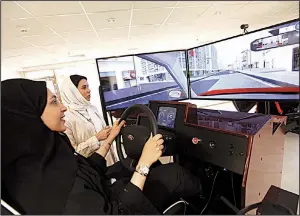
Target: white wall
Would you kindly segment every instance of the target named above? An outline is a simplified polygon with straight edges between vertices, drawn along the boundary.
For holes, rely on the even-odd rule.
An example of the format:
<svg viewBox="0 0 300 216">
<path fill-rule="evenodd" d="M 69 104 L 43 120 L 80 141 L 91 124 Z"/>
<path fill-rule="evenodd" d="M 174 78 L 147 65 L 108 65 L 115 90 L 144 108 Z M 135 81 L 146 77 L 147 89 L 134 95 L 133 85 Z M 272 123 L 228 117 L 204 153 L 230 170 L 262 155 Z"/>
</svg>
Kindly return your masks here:
<svg viewBox="0 0 300 216">
<path fill-rule="evenodd" d="M 22 73 L 18 72 L 17 69 L 9 69 L 2 67 L 1 68 L 1 81 L 7 80 L 8 79 L 19 78 L 23 78 L 23 77 Z"/>
<path fill-rule="evenodd" d="M 39 66 L 30 68 L 26 68 L 26 72 L 25 70 L 23 71 L 27 73 L 29 72 L 33 72 L 30 74 L 39 73 L 42 71 L 46 72 L 49 71 L 54 71 L 55 75 L 56 75 L 58 87 L 60 88 L 60 86 L 64 77 L 64 76 L 68 76 L 76 74 L 86 76 L 91 90 L 91 103 L 95 106 L 96 106 L 100 113 L 102 113 L 101 103 L 99 93 L 99 89 L 100 83 L 97 68 L 96 63 L 94 59 L 91 60 L 81 61 L 80 61 L 50 65 Z M 38 77 L 38 74 L 34 75 Z"/>
<path fill-rule="evenodd" d="M 87 62 L 79 64 L 69 65 L 68 66 L 57 69 L 55 69 L 55 73 L 57 80 L 58 85 L 60 89 L 60 87 L 64 77 L 66 76 L 75 75 L 73 74 L 81 75 L 87 77 L 90 89 L 91 89 L 91 103 L 95 106 L 96 106 L 100 113 L 102 113 L 101 103 L 99 93 L 99 88 L 100 84 L 99 77 L 97 71 L 96 63 L 95 62 L 87 61 Z"/>
</svg>

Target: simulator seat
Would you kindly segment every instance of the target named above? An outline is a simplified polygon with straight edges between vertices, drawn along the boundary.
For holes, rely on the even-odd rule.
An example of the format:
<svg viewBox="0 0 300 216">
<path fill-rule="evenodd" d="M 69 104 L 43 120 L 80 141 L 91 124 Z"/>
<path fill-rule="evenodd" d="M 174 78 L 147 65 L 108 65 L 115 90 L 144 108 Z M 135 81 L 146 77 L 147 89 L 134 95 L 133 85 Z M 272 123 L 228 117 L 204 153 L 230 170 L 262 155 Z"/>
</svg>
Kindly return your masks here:
<svg viewBox="0 0 300 216">
<path fill-rule="evenodd" d="M 181 200 L 174 203 L 166 209 L 163 213 L 163 215 L 184 215 L 186 211 L 187 205 L 189 203 L 185 202 L 187 201 Z M 3 200 L 1 198 L 1 215 L 21 215 L 17 210 L 12 207 Z"/>
</svg>

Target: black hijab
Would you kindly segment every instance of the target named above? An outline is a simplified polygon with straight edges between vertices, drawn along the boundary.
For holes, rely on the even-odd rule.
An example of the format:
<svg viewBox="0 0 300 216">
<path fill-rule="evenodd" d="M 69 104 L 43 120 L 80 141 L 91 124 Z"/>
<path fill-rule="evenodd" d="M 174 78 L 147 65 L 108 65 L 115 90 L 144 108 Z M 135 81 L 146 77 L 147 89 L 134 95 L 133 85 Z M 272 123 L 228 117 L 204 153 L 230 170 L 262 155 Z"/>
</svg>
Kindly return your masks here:
<svg viewBox="0 0 300 216">
<path fill-rule="evenodd" d="M 45 82 L 41 82 L 22 79 L 13 79 L 1 82 L 1 126 L 2 133 L 1 148 L 2 189 L 7 193 L 1 194 L 2 198 L 23 214 L 60 214 L 63 210 L 76 176 L 77 169 L 76 157 L 68 139 L 64 136 L 47 128 L 40 118 L 47 103 L 47 90 Z"/>
</svg>

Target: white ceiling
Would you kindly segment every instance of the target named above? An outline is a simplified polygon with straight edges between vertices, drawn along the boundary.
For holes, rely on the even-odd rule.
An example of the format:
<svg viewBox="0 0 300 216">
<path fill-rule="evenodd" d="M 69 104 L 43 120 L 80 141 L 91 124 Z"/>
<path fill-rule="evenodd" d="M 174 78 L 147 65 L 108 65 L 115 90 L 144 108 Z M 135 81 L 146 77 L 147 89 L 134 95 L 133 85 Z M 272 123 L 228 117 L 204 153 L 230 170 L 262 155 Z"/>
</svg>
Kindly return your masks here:
<svg viewBox="0 0 300 216">
<path fill-rule="evenodd" d="M 177 1 L 66 1 L 1 1 L 1 35 L 2 67 L 20 69 L 35 66 L 95 58 L 116 55 L 122 55 L 132 53 L 148 52 L 186 48 L 221 39 L 241 33 L 240 25 L 246 23 L 250 25 L 249 30 L 254 30 L 293 19 L 299 18 L 299 1 L 293 1 Z"/>
</svg>

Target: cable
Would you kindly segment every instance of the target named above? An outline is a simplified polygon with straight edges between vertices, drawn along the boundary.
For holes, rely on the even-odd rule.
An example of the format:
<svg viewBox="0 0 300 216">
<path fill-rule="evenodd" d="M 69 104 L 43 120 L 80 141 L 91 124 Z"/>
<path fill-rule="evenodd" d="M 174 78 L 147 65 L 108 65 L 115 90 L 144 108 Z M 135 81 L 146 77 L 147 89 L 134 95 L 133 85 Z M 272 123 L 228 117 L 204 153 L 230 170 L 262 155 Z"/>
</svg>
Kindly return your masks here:
<svg viewBox="0 0 300 216">
<path fill-rule="evenodd" d="M 186 215 L 186 211 L 188 203 L 182 199 L 180 200 L 184 201 L 184 214 L 182 215 Z"/>
<path fill-rule="evenodd" d="M 237 206 L 236 200 L 234 187 L 233 178 L 233 174 L 231 171 L 231 180 L 232 188 L 234 203 L 234 205 Z"/>
<path fill-rule="evenodd" d="M 255 203 L 248 206 L 240 210 L 237 214 L 238 215 L 244 215 L 248 212 L 259 207 L 262 203 L 263 202 L 257 202 L 259 203 Z"/>
<path fill-rule="evenodd" d="M 220 199 L 221 200 L 230 208 L 235 212 L 236 215 L 240 210 L 235 206 L 228 201 L 225 197 L 221 196 Z"/>
<path fill-rule="evenodd" d="M 166 209 L 163 213 L 164 214 L 165 214 L 171 209 L 175 206 L 181 203 L 185 204 L 184 205 L 184 216 L 186 213 L 186 208 L 188 203 L 184 200 L 182 198 L 181 200 L 174 203 Z"/>
<path fill-rule="evenodd" d="M 201 215 L 202 215 L 204 211 L 205 211 L 209 204 L 212 196 L 215 183 L 217 175 L 218 175 L 219 171 L 220 170 L 218 170 L 215 175 L 212 185 L 211 191 L 209 197 L 209 198 L 206 204 L 202 210 L 200 214 Z"/>
</svg>

